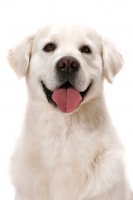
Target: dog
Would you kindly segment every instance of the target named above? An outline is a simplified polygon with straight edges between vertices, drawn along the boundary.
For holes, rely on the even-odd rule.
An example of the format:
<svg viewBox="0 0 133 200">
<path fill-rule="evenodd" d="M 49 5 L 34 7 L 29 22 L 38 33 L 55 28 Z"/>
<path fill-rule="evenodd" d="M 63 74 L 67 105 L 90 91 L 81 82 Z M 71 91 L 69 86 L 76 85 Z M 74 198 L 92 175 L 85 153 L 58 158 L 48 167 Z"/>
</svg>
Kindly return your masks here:
<svg viewBox="0 0 133 200">
<path fill-rule="evenodd" d="M 12 183 L 16 190 L 15 200 L 131 200 L 132 196 L 130 186 L 126 177 L 125 167 L 123 159 L 123 147 L 113 126 L 105 104 L 103 90 L 104 78 L 111 84 L 115 76 L 123 66 L 123 58 L 111 41 L 103 37 L 99 34 L 93 28 L 83 24 L 68 25 L 58 24 L 48 24 L 36 31 L 19 42 L 16 46 L 9 50 L 7 58 L 10 65 L 20 79 L 25 76 L 28 92 L 28 100 L 23 129 L 11 160 L 10 174 Z"/>
</svg>

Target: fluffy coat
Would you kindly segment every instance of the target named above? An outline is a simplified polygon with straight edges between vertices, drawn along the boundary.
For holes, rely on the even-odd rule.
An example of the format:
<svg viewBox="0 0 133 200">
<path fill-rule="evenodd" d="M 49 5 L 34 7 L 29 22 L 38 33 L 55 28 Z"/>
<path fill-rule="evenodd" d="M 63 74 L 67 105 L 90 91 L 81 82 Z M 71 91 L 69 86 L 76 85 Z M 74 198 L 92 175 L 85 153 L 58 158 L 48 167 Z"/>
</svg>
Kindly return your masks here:
<svg viewBox="0 0 133 200">
<path fill-rule="evenodd" d="M 110 41 L 104 39 L 100 36 L 92 28 L 83 25 L 67 26 L 57 24 L 55 25 L 48 25 L 23 40 L 16 46 L 9 50 L 8 59 L 9 63 L 16 73 L 19 79 L 26 75 L 28 94 L 28 100 L 23 129 L 19 140 L 17 143 L 11 162 L 11 178 L 16 190 L 16 195 L 15 200 L 131 200 L 131 190 L 125 174 L 125 168 L 123 160 L 123 148 L 111 121 L 104 101 L 103 84 L 105 78 L 112 84 L 114 76 L 119 72 L 123 64 L 123 60 L 121 55 L 116 49 Z M 77 76 L 75 87 L 77 91 L 84 91 L 87 87 L 90 81 L 93 80 L 93 84 L 85 97 L 73 113 L 63 113 L 56 107 L 49 103 L 39 81 L 43 81 L 49 90 L 53 91 L 60 86 L 55 69 L 56 62 L 65 55 L 72 56 L 78 60 L 81 66 L 80 71 Z M 55 42 L 57 47 L 53 52 L 43 52 L 43 47 L 48 42 Z M 88 55 L 79 51 L 79 47 L 85 43 L 91 47 L 92 52 Z"/>
</svg>

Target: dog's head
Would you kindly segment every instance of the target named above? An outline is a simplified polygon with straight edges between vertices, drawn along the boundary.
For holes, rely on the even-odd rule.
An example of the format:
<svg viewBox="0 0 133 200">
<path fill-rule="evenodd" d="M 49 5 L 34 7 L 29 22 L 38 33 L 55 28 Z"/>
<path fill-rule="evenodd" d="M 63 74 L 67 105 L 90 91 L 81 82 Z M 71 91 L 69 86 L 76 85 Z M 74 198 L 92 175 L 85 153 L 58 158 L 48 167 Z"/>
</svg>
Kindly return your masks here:
<svg viewBox="0 0 133 200">
<path fill-rule="evenodd" d="M 102 88 L 104 77 L 111 83 L 113 82 L 113 78 L 119 71 L 124 63 L 122 57 L 110 41 L 104 40 L 98 35 L 96 31 L 83 25 L 67 26 L 55 24 L 57 25 L 48 25 L 42 28 L 32 35 L 22 40 L 19 44 L 9 51 L 8 58 L 9 63 L 16 73 L 19 79 L 26 75 L 27 85 L 31 96 L 41 101 L 50 103 L 55 109 L 59 108 L 63 112 L 72 112 L 91 99 L 99 96 L 102 91 Z"/>
</svg>

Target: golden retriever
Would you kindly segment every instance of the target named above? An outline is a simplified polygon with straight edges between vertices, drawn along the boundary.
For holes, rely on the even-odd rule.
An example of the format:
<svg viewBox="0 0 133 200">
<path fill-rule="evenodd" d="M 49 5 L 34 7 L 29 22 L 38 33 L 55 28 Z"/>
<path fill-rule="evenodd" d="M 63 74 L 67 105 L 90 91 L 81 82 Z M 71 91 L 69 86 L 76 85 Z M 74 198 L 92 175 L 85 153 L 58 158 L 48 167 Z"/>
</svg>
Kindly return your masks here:
<svg viewBox="0 0 133 200">
<path fill-rule="evenodd" d="M 115 130 L 113 126 L 104 101 L 103 86 L 104 79 L 106 78 L 108 82 L 112 83 L 115 76 L 123 66 L 123 60 L 121 55 L 110 41 L 101 37 L 93 28 L 86 25 L 77 25 L 49 24 L 24 39 L 8 52 L 8 60 L 10 65 L 16 73 L 19 79 L 25 76 L 28 90 L 28 101 L 25 119 L 22 133 L 18 142 L 12 159 L 11 170 L 11 174 L 12 182 L 16 190 L 16 195 L 15 200 L 131 200 L 131 190 L 128 182 L 126 178 L 123 156 L 123 148 Z"/>
</svg>

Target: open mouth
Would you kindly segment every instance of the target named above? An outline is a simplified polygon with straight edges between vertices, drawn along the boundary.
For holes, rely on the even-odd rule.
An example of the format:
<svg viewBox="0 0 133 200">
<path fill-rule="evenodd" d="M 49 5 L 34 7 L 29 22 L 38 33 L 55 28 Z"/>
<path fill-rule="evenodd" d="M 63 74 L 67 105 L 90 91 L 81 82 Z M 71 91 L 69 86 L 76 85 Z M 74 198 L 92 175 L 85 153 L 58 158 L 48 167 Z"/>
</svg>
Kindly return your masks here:
<svg viewBox="0 0 133 200">
<path fill-rule="evenodd" d="M 43 90 L 46 95 L 48 102 L 52 104 L 56 107 L 57 107 L 63 112 L 69 113 L 74 111 L 78 106 L 84 99 L 90 88 L 92 84 L 92 79 L 89 85 L 85 91 L 81 92 L 77 91 L 69 81 L 68 81 L 59 88 L 54 91 L 53 92 L 48 89 L 42 81 L 41 82 L 43 89 Z"/>
</svg>

